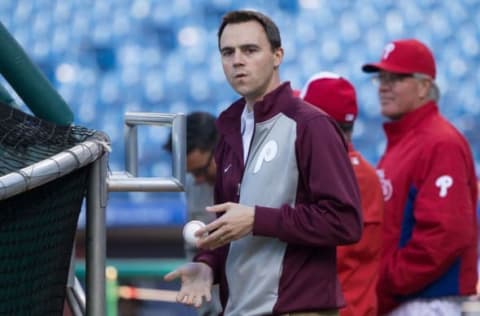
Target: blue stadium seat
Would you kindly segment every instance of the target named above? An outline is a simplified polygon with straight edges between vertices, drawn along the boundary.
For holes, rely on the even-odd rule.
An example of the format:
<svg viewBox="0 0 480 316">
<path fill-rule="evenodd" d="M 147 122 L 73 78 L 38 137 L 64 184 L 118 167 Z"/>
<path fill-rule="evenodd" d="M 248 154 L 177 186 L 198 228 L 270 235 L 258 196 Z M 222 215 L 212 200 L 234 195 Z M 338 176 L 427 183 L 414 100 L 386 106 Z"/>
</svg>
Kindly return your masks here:
<svg viewBox="0 0 480 316">
<path fill-rule="evenodd" d="M 398 38 L 417 37 L 430 45 L 436 57 L 438 65 L 438 83 L 442 91 L 441 110 L 466 134 L 472 145 L 478 166 L 480 161 L 480 139 L 478 135 L 480 116 L 480 74 L 477 70 L 480 66 L 480 0 L 466 0 L 441 2 L 432 0 L 395 2 L 379 0 L 372 0 L 353 3 L 342 1 L 245 1 L 240 4 L 232 0 L 169 1 L 165 0 L 152 1 L 112 0 L 89 2 L 78 0 L 56 1 L 2 0 L 0 4 L 0 19 L 66 99 L 74 111 L 76 123 L 106 131 L 112 139 L 114 150 L 110 158 L 113 166 L 123 168 L 123 113 L 127 111 L 186 112 L 202 109 L 217 114 L 238 97 L 225 81 L 219 57 L 216 31 L 222 16 L 228 9 L 251 8 L 265 11 L 275 19 L 281 31 L 286 54 L 281 71 L 282 77 L 291 81 L 293 87 L 299 89 L 313 73 L 325 70 L 336 71 L 350 79 L 356 86 L 360 105 L 360 112 L 354 139 L 357 146 L 373 164 L 377 162 L 385 144 L 381 126 L 382 122 L 375 88 L 360 68 L 363 63 L 378 60 L 386 42 Z M 142 154 L 145 171 L 150 174 L 165 167 L 164 162 L 152 152 Z M 59 80 L 57 71 L 62 64 L 72 65 L 76 78 L 68 82 Z M 148 144 L 154 140 L 149 136 L 141 135 L 140 144 Z"/>
</svg>

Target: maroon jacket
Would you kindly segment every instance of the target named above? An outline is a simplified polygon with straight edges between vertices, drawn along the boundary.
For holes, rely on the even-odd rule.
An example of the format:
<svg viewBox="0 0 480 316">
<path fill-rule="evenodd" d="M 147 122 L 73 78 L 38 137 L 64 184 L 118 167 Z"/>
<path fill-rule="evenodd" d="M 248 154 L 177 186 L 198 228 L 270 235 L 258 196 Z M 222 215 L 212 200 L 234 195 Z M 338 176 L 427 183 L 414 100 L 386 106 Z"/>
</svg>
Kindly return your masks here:
<svg viewBox="0 0 480 316">
<path fill-rule="evenodd" d="M 213 251 L 202 251 L 194 260 L 206 263 L 213 268 L 215 281 L 220 283 L 222 304 L 226 315 L 263 315 L 305 311 L 316 311 L 341 307 L 344 303 L 336 272 L 336 245 L 353 243 L 359 240 L 362 228 L 359 192 L 344 140 L 335 122 L 322 112 L 304 103 L 301 99 L 294 97 L 289 83 L 280 86 L 254 105 L 255 129 L 247 161 L 244 166 L 240 118 L 245 105 L 244 99 L 240 99 L 222 113 L 217 122 L 220 138 L 215 154 L 217 166 L 217 179 L 215 187 L 215 203 L 235 202 L 256 207 L 252 234 Z"/>
</svg>

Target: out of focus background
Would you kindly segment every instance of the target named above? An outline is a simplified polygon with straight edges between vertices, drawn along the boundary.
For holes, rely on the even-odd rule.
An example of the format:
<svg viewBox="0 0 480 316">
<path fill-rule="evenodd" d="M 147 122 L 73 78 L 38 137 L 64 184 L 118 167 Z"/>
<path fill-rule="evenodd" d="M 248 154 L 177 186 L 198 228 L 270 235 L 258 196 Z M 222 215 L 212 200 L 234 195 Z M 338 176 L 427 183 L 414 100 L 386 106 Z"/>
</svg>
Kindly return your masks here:
<svg viewBox="0 0 480 316">
<path fill-rule="evenodd" d="M 406 1 L 368 0 L 360 1 L 292 0 L 237 1 L 229 0 L 0 0 L 0 20 L 62 96 L 74 112 L 74 124 L 106 132 L 111 137 L 112 149 L 109 166 L 112 171 L 124 170 L 124 112 L 186 113 L 200 110 L 218 114 L 238 97 L 225 81 L 217 47 L 217 28 L 224 13 L 233 9 L 246 8 L 260 10 L 274 19 L 281 31 L 285 57 L 281 70 L 282 80 L 290 80 L 293 88 L 300 89 L 312 74 L 321 71 L 334 71 L 349 79 L 356 86 L 361 111 L 354 132 L 354 144 L 372 164 L 376 164 L 385 145 L 376 91 L 368 75 L 361 71 L 361 64 L 379 60 L 383 48 L 389 41 L 401 38 L 417 38 L 428 44 L 434 53 L 437 64 L 437 82 L 441 91 L 440 109 L 466 136 L 472 146 L 478 173 L 480 169 L 480 0 L 437 1 L 433 0 Z M 119 277 L 119 283 L 147 287 L 176 288 L 179 284 L 165 285 L 159 278 L 162 260 L 183 260 L 183 244 L 180 231 L 185 221 L 185 201 L 182 193 L 110 193 L 107 215 L 108 234 L 107 257 L 118 264 L 131 263 Z M 139 176 L 170 176 L 171 156 L 161 148 L 170 133 L 169 128 L 143 127 L 139 129 Z M 193 310 L 173 304 L 124 300 L 120 302 L 119 315 L 195 315 Z M 81 258 L 84 235 L 79 230 L 77 256 Z M 0 77 L 0 81 L 14 97 L 14 91 Z M 84 216 L 79 226 L 84 227 Z"/>
</svg>

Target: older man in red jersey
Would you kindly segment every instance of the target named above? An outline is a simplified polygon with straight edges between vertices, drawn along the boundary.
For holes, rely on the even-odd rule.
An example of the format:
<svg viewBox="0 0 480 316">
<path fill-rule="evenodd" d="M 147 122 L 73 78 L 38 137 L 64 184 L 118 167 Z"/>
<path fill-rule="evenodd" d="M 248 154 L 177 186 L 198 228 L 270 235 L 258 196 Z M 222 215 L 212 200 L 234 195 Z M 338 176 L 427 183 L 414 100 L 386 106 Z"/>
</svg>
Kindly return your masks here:
<svg viewBox="0 0 480 316">
<path fill-rule="evenodd" d="M 426 45 L 415 39 L 403 39 L 386 44 L 380 62 L 363 65 L 363 71 L 375 74 L 382 114 L 389 121 L 384 124 L 387 141 L 387 147 L 378 167 L 385 189 L 384 248 L 382 256 L 378 290 L 380 313 L 393 316 L 416 315 L 460 315 L 462 299 L 476 292 L 475 287 L 477 280 L 477 183 L 471 149 L 465 138 L 440 112 L 438 106 L 439 90 L 435 82 L 436 68 L 433 54 Z"/>
</svg>

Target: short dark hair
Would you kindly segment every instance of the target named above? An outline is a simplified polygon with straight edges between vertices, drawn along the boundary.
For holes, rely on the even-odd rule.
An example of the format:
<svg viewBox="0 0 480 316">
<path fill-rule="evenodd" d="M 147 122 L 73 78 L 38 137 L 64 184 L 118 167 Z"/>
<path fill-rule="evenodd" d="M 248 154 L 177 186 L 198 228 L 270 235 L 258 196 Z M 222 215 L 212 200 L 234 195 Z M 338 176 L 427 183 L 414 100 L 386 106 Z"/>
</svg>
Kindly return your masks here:
<svg viewBox="0 0 480 316">
<path fill-rule="evenodd" d="M 187 155 L 197 149 L 203 151 L 212 151 L 215 147 L 217 141 L 218 135 L 215 123 L 215 117 L 211 114 L 207 112 L 192 112 L 186 116 L 186 151 Z M 163 147 L 167 152 L 172 152 L 172 145 L 171 134 Z"/>
<path fill-rule="evenodd" d="M 279 30 L 276 24 L 268 17 L 260 12 L 248 10 L 238 10 L 234 11 L 227 12 L 223 17 L 222 22 L 218 30 L 217 37 L 218 35 L 218 46 L 220 49 L 220 39 L 224 29 L 227 24 L 233 24 L 247 22 L 252 21 L 256 21 L 261 24 L 266 34 L 268 40 L 271 46 L 272 51 L 273 51 L 281 47 L 281 38 Z"/>
</svg>

